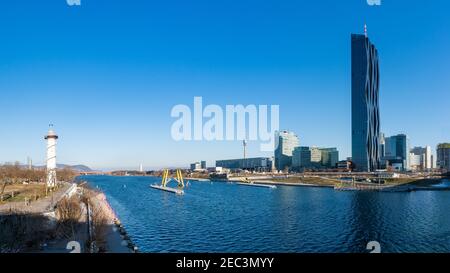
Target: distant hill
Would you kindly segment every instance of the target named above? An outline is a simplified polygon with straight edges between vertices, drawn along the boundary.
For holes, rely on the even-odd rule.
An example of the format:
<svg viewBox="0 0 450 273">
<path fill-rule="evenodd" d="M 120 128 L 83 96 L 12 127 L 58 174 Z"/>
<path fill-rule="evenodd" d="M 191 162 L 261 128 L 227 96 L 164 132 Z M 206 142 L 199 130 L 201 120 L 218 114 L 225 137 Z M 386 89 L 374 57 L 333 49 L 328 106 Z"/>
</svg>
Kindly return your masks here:
<svg viewBox="0 0 450 273">
<path fill-rule="evenodd" d="M 89 167 L 85 165 L 73 165 L 61 164 L 57 164 L 57 168 L 60 169 L 69 168 L 77 172 L 90 172 L 94 171 Z M 44 169 L 47 167 L 43 166 L 33 166 L 34 168 L 39 169 Z M 28 166 L 24 165 L 22 165 L 20 166 L 25 168 Z"/>
<path fill-rule="evenodd" d="M 57 164 L 57 168 L 63 169 L 65 168 L 69 168 L 75 170 L 73 171 L 84 172 L 92 172 L 93 170 L 87 166 L 85 165 L 71 165 L 61 164 Z"/>
</svg>

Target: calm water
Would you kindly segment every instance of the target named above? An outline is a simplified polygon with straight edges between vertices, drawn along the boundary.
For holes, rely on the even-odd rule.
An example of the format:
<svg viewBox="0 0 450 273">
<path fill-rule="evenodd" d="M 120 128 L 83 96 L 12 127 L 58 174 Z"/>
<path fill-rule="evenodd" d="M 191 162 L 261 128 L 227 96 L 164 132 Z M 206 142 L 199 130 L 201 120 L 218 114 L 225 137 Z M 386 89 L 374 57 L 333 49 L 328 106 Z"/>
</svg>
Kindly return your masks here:
<svg viewBox="0 0 450 273">
<path fill-rule="evenodd" d="M 450 252 L 450 192 L 438 191 L 424 191 L 408 193 L 339 192 L 326 188 L 311 188 L 280 186 L 276 189 L 249 187 L 219 182 L 192 182 L 183 197 L 149 188 L 149 184 L 160 183 L 159 179 L 150 177 L 127 177 L 87 176 L 82 178 L 103 190 L 133 240 L 143 252 L 367 252 L 366 247 L 367 243 L 374 240 L 380 242 L 383 252 Z"/>
</svg>

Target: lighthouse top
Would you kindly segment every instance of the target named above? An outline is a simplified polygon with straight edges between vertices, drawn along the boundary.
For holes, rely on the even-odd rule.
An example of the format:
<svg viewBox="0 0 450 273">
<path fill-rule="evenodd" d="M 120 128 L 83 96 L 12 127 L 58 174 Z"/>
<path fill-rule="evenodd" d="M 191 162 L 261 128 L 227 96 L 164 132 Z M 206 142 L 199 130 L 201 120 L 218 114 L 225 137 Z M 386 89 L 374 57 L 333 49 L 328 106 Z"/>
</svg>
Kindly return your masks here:
<svg viewBox="0 0 450 273">
<path fill-rule="evenodd" d="M 45 139 L 54 138 L 54 139 L 58 139 L 58 135 L 54 132 L 53 127 L 53 126 L 54 125 L 50 124 L 48 133 L 47 134 L 45 137 Z"/>
</svg>

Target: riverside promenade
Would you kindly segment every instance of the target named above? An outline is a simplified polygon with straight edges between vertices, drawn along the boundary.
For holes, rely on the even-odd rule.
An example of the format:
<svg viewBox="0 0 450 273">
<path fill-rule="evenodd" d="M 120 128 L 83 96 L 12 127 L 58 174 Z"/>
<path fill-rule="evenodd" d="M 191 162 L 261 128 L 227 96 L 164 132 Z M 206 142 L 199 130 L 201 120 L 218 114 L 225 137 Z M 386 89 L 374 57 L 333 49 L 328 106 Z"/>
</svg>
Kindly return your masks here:
<svg viewBox="0 0 450 273">
<path fill-rule="evenodd" d="M 55 192 L 47 196 L 36 201 L 30 202 L 28 203 L 23 201 L 17 202 L 8 202 L 4 204 L 0 205 L 0 215 L 5 214 L 12 212 L 27 213 L 40 214 L 53 211 L 56 204 L 63 198 L 73 193 L 74 188 L 74 184 L 64 182 L 61 187 Z"/>
<path fill-rule="evenodd" d="M 31 217 L 43 217 L 49 221 L 54 227 L 58 219 L 55 210 L 57 203 L 66 197 L 70 197 L 79 192 L 80 188 L 76 184 L 70 183 L 63 183 L 61 187 L 52 194 L 33 202 L 26 202 L 22 201 L 10 202 L 0 205 L 0 217 L 15 214 L 28 215 Z M 91 199 L 92 209 L 99 212 L 106 218 L 102 236 L 105 248 L 104 252 L 117 253 L 134 253 L 134 246 L 131 242 L 123 227 L 116 225 L 120 222 L 114 211 L 109 204 L 105 195 L 100 192 L 94 192 Z M 79 225 L 73 236 L 70 240 L 66 239 L 62 239 L 52 240 L 44 242 L 39 250 L 32 250 L 44 253 L 74 253 L 68 246 L 69 241 L 74 241 L 79 243 L 81 248 L 81 252 L 90 252 L 86 248 L 85 243 L 90 236 L 88 230 L 88 226 L 92 224 L 92 220 L 88 223 L 89 217 L 86 217 L 88 213 L 86 205 L 80 200 L 83 215 L 79 220 Z"/>
</svg>

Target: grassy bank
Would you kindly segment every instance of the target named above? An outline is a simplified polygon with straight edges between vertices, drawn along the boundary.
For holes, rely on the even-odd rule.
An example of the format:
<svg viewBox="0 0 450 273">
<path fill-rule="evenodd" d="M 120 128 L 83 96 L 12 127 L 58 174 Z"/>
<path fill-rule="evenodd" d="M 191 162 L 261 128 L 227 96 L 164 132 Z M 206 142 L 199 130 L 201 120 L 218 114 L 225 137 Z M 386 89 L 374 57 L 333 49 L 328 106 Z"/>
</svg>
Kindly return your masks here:
<svg viewBox="0 0 450 273">
<path fill-rule="evenodd" d="M 389 179 L 385 180 L 386 185 L 399 186 L 407 186 L 426 187 L 430 187 L 437 184 L 441 183 L 442 179 L 440 178 L 393 178 Z"/>
<path fill-rule="evenodd" d="M 327 187 L 333 187 L 337 184 L 341 184 L 341 180 L 333 178 L 319 177 L 304 177 L 292 176 L 290 177 L 263 179 L 258 180 L 258 181 L 277 184 L 302 185 L 320 186 Z M 399 186 L 424 187 L 430 187 L 437 184 L 441 183 L 441 178 L 390 178 L 388 179 L 384 179 L 384 186 L 390 186 L 394 187 Z"/>
<path fill-rule="evenodd" d="M 308 184 L 313 186 L 317 186 L 332 187 L 337 183 L 341 182 L 340 181 L 336 179 L 327 178 L 319 177 L 287 177 L 283 178 L 279 178 L 261 179 L 259 180 L 262 181 L 283 184 L 294 184 L 303 185 Z"/>
</svg>

